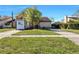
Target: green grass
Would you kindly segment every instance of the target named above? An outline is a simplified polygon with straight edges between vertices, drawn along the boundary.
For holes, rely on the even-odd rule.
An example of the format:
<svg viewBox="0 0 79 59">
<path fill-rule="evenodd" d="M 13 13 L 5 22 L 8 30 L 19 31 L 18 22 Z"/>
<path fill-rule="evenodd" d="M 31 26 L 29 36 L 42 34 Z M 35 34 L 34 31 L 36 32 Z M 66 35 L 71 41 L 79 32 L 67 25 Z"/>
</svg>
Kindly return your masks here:
<svg viewBox="0 0 79 59">
<path fill-rule="evenodd" d="M 34 29 L 30 30 L 24 30 L 18 33 L 15 34 L 22 35 L 54 35 L 58 34 L 52 31 L 48 30 L 37 29 Z"/>
<path fill-rule="evenodd" d="M 48 37 L 44 38 L 45 37 L 42 38 L 38 37 L 40 38 L 22 38 L 16 37 L 18 38 L 14 37 L 15 38 L 6 37 L 8 38 L 4 38 L 0 40 L 0 53 L 5 54 L 5 53 L 8 54 L 20 54 L 18 53 L 23 54 L 21 53 L 28 54 L 59 54 L 57 53 L 62 54 L 75 53 L 79 53 L 79 46 L 76 45 L 72 42 L 66 38 L 61 37 L 63 38 L 58 37 L 57 39 L 56 37 L 50 38 L 46 38 Z"/>
<path fill-rule="evenodd" d="M 65 31 L 71 32 L 79 34 L 79 30 L 75 29 L 62 29 Z"/>
<path fill-rule="evenodd" d="M 0 29 L 0 32 L 3 32 L 8 31 L 14 29 L 12 28 L 3 28 L 5 29 Z"/>
</svg>

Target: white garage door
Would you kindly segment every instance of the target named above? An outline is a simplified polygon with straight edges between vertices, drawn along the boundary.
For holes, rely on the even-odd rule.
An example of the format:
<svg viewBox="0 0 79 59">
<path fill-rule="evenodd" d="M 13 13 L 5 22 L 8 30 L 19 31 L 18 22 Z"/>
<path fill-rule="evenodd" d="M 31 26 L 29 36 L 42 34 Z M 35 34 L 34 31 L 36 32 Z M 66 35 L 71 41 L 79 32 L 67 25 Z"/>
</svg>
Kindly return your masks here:
<svg viewBox="0 0 79 59">
<path fill-rule="evenodd" d="M 16 23 L 16 29 L 25 29 L 24 22 L 24 20 L 17 20 Z"/>
</svg>

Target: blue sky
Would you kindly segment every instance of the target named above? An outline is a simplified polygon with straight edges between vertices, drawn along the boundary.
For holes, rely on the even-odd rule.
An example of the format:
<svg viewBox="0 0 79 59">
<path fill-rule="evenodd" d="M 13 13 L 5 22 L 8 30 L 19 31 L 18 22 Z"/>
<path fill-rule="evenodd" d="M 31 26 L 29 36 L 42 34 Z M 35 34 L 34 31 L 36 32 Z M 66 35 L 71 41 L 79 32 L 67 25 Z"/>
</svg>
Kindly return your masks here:
<svg viewBox="0 0 79 59">
<path fill-rule="evenodd" d="M 41 11 L 43 16 L 46 16 L 50 18 L 54 18 L 56 20 L 54 21 L 59 21 L 63 19 L 65 15 L 71 15 L 75 13 L 79 8 L 79 6 L 77 5 L 37 5 L 37 7 L 36 5 L 37 9 Z M 17 14 L 20 12 L 24 9 L 30 7 L 32 7 L 32 5 L 0 5 L 0 15 L 3 15 L 1 16 L 6 15 L 12 16 L 11 15 L 12 10 L 15 16 Z"/>
</svg>

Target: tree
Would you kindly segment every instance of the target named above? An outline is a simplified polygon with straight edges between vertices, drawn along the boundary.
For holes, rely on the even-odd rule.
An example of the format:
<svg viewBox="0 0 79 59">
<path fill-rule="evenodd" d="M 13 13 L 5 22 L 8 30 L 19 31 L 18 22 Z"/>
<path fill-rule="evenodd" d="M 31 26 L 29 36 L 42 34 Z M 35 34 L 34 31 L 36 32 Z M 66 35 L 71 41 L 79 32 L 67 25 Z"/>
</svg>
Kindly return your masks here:
<svg viewBox="0 0 79 59">
<path fill-rule="evenodd" d="M 41 17 L 42 15 L 40 11 L 35 8 L 27 8 L 23 10 L 20 14 L 24 16 L 23 17 L 26 21 L 31 22 L 33 28 L 34 27 L 36 26 L 34 25 L 38 25 Z"/>
</svg>

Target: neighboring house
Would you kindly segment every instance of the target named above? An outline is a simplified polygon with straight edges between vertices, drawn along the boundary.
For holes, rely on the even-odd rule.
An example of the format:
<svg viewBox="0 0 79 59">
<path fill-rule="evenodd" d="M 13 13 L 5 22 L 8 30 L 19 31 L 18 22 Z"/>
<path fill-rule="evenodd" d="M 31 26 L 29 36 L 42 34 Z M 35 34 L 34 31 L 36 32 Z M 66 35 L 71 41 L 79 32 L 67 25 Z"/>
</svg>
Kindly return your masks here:
<svg viewBox="0 0 79 59">
<path fill-rule="evenodd" d="M 79 19 L 79 16 L 64 16 L 64 18 L 63 22 L 66 23 L 70 21 L 70 20 Z"/>
<path fill-rule="evenodd" d="M 51 20 L 47 17 L 42 17 L 40 21 L 39 26 L 42 28 L 51 28 Z"/>
<path fill-rule="evenodd" d="M 7 17 L 2 17 L 0 20 L 0 28 L 8 28 L 15 27 L 15 20 L 12 20 L 12 17 L 11 17 L 5 16 Z"/>
</svg>

